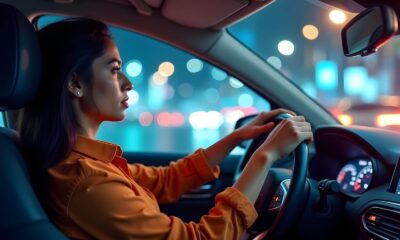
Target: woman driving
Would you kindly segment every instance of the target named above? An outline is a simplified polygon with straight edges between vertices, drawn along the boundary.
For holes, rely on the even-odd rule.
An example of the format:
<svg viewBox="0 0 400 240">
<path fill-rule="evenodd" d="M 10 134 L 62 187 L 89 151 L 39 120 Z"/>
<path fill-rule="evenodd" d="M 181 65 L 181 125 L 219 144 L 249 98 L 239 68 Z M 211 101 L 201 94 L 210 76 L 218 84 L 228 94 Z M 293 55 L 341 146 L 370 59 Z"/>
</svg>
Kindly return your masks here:
<svg viewBox="0 0 400 240">
<path fill-rule="evenodd" d="M 257 217 L 254 205 L 271 165 L 277 160 L 292 152 L 300 142 L 312 140 L 311 125 L 301 116 L 297 116 L 291 111 L 280 109 L 262 113 L 248 124 L 234 131 L 208 148 L 199 149 L 192 154 L 173 162 L 167 167 L 150 167 L 139 164 L 130 164 L 124 159 L 121 148 L 114 144 L 96 140 L 96 134 L 103 121 L 123 121 L 127 107 L 128 91 L 132 90 L 133 85 L 121 71 L 122 60 L 118 51 L 105 24 L 95 20 L 80 18 L 74 18 L 51 24 L 38 31 L 43 57 L 43 78 L 36 98 L 24 110 L 20 128 L 21 140 L 30 154 L 30 168 L 39 194 L 52 221 L 71 239 L 238 239 Z M 205 183 L 217 179 L 219 174 L 219 165 L 232 149 L 246 139 L 252 139 L 270 131 L 269 137 L 265 141 L 254 153 L 236 183 L 215 196 L 215 206 L 197 222 L 185 222 L 175 216 L 168 216 L 160 211 L 159 204 L 174 202 L 184 193 Z M 282 121 L 276 126 L 269 120 L 282 113 L 291 113 L 294 117 Z"/>
</svg>

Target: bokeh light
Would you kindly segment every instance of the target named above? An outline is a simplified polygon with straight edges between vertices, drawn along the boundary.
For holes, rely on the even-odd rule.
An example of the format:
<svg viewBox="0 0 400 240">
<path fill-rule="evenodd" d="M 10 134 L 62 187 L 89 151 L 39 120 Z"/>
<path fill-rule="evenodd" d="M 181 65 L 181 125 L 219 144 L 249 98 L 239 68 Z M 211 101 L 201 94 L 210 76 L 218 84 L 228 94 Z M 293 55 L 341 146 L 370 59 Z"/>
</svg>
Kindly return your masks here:
<svg viewBox="0 0 400 240">
<path fill-rule="evenodd" d="M 291 41 L 287 40 L 283 40 L 278 43 L 278 49 L 281 54 L 284 55 L 288 56 L 293 54 L 295 47 L 293 43 Z"/>
<path fill-rule="evenodd" d="M 152 123 L 153 119 L 153 115 L 149 112 L 142 112 L 139 116 L 139 123 L 143 126 L 150 126 Z"/>
<path fill-rule="evenodd" d="M 225 79 L 226 79 L 227 75 L 227 73 L 217 68 L 213 68 L 211 72 L 212 77 L 216 80 L 221 81 Z"/>
<path fill-rule="evenodd" d="M 184 83 L 180 85 L 179 85 L 178 89 L 178 93 L 183 97 L 191 97 L 193 93 L 193 89 L 192 85 L 191 85 L 188 83 Z"/>
<path fill-rule="evenodd" d="M 230 77 L 229 80 L 229 84 L 234 88 L 239 88 L 243 87 L 243 83 L 241 82 L 237 79 L 233 77 Z"/>
<path fill-rule="evenodd" d="M 202 70 L 203 66 L 203 64 L 201 60 L 197 59 L 191 59 L 187 62 L 186 66 L 189 72 L 194 73 L 196 73 Z"/>
<path fill-rule="evenodd" d="M 239 96 L 238 101 L 239 106 L 246 107 L 252 106 L 254 101 L 252 96 L 250 94 L 244 93 Z"/>
<path fill-rule="evenodd" d="M 336 9 L 331 11 L 330 11 L 329 15 L 329 19 L 335 24 L 341 24 L 345 22 L 347 18 L 345 13 L 343 11 Z"/>
<path fill-rule="evenodd" d="M 319 34 L 319 31 L 317 27 L 313 25 L 305 25 L 302 30 L 302 32 L 305 38 L 310 40 L 314 40 L 318 38 Z"/>
<path fill-rule="evenodd" d="M 173 74 L 175 69 L 174 65 L 170 62 L 166 61 L 166 62 L 161 63 L 159 66 L 158 70 L 159 74 L 165 77 L 169 77 Z"/>
<path fill-rule="evenodd" d="M 127 74 L 131 77 L 136 77 L 140 75 L 142 71 L 143 67 L 142 68 L 142 63 L 138 60 L 132 60 L 127 64 L 126 69 Z"/>
<path fill-rule="evenodd" d="M 220 95 L 218 91 L 214 88 L 210 88 L 206 90 L 205 89 L 204 96 L 205 94 L 205 98 L 208 102 L 212 103 L 215 103 L 219 101 Z"/>
<path fill-rule="evenodd" d="M 159 72 L 154 73 L 152 77 L 152 80 L 154 84 L 159 85 L 163 85 L 167 83 L 168 79 L 169 78 L 163 75 L 158 71 Z"/>
<path fill-rule="evenodd" d="M 346 114 L 340 114 L 339 116 L 338 114 L 338 119 L 344 126 L 348 126 L 352 124 L 353 120 L 353 119 L 350 115 Z"/>
<path fill-rule="evenodd" d="M 275 56 L 271 56 L 267 58 L 267 62 L 277 69 L 281 69 L 282 65 L 282 61 L 280 60 L 281 59 Z"/>
<path fill-rule="evenodd" d="M 133 90 L 132 90 L 128 92 L 129 100 L 128 98 L 128 103 L 129 105 L 133 105 L 137 103 L 139 100 L 139 95 L 137 91 Z"/>
</svg>

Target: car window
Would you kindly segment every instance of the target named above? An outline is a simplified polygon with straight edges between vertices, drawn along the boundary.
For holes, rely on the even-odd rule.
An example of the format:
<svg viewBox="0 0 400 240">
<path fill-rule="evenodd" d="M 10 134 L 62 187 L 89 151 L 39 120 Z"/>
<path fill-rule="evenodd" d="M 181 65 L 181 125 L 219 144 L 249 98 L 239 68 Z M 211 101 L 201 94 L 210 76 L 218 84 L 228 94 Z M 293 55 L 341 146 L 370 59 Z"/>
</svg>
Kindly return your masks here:
<svg viewBox="0 0 400 240">
<path fill-rule="evenodd" d="M 0 112 L 0 127 L 5 127 L 4 120 L 4 116 L 3 112 Z"/>
<path fill-rule="evenodd" d="M 129 92 L 129 107 L 126 111 L 126 119 L 121 122 L 106 122 L 101 125 L 97 137 L 100 139 L 118 144 L 126 151 L 161 152 L 188 153 L 202 147 L 207 147 L 232 131 L 236 120 L 240 117 L 272 109 L 269 102 L 244 85 L 241 81 L 215 66 L 172 46 L 142 35 L 111 26 L 111 32 L 115 42 L 118 46 L 123 63 L 123 71 L 134 85 L 134 90 Z M 63 18 L 56 16 L 43 16 L 37 21 L 38 29 L 51 22 L 57 21 Z M 241 153 L 241 149 L 234 149 L 233 154 Z"/>
<path fill-rule="evenodd" d="M 351 124 L 390 128 L 395 126 L 400 127 L 400 109 L 399 86 L 396 80 L 400 77 L 400 72 L 396 66 L 399 62 L 400 56 L 400 38 L 394 38 L 376 53 L 365 57 L 358 56 L 349 58 L 344 56 L 341 43 L 341 29 L 355 14 L 338 10 L 319 1 L 307 0 L 294 1 L 290 0 L 279 0 L 274 2 L 266 8 L 228 28 L 229 32 L 235 37 L 277 69 L 283 73 L 310 96 L 319 102 L 345 125 Z M 386 107 L 396 107 L 396 111 L 388 111 Z M 379 108 L 370 108 L 371 103 Z M 366 106 L 361 110 L 359 106 Z"/>
</svg>

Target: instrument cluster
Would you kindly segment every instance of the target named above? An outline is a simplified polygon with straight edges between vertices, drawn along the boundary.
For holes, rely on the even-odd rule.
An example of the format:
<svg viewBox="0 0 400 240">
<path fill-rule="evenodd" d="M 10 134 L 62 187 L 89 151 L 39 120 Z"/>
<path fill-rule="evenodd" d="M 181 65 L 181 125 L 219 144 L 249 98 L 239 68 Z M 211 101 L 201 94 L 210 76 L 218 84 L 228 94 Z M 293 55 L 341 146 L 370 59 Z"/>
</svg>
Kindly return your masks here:
<svg viewBox="0 0 400 240">
<path fill-rule="evenodd" d="M 340 186 L 341 191 L 346 194 L 351 195 L 358 195 L 364 193 L 368 188 L 371 184 L 374 174 L 374 170 L 373 163 L 371 159 L 353 159 L 348 162 L 341 168 L 338 174 L 336 179 Z"/>
</svg>

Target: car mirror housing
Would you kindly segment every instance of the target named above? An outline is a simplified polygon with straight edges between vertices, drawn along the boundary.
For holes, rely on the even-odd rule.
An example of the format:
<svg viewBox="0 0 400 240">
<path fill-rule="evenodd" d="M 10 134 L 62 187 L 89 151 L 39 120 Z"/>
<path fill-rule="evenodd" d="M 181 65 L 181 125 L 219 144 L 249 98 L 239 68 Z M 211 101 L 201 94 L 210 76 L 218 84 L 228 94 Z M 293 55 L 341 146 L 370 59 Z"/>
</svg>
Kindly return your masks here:
<svg viewBox="0 0 400 240">
<path fill-rule="evenodd" d="M 357 55 L 366 56 L 376 52 L 378 48 L 382 47 L 398 30 L 398 20 L 395 11 L 390 7 L 386 5 L 379 5 L 372 7 L 365 10 L 360 13 L 344 26 L 341 33 L 344 55 L 348 57 Z"/>
</svg>

